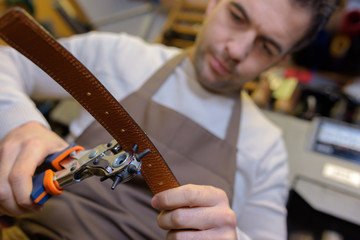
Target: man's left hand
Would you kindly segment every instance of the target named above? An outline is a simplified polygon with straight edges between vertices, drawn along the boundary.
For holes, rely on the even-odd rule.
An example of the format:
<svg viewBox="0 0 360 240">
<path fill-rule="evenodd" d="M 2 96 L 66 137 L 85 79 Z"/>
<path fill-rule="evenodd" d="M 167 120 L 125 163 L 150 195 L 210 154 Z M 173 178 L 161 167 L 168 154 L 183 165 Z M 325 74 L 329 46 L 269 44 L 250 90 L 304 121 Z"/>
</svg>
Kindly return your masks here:
<svg viewBox="0 0 360 240">
<path fill-rule="evenodd" d="M 161 192 L 155 195 L 152 200 L 152 204 L 155 209 L 162 210 L 158 217 L 158 224 L 162 229 L 169 230 L 166 240 L 177 239 L 233 239 L 237 239 L 236 234 L 236 218 L 235 214 L 229 205 L 229 201 L 226 193 L 222 190 L 211 186 L 189 185 L 186 185 L 176 188 Z"/>
</svg>

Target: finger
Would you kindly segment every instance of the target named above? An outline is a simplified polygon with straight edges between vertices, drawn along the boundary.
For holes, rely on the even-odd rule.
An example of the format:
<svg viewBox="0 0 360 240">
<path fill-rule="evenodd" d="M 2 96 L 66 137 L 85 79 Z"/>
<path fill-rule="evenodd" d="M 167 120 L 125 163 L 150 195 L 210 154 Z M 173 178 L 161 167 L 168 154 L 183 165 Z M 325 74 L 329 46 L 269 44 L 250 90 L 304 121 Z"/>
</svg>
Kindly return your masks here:
<svg viewBox="0 0 360 240">
<path fill-rule="evenodd" d="M 0 215 L 2 215 L 15 216 L 20 215 L 28 211 L 28 210 L 23 208 L 16 203 L 14 196 L 11 189 L 10 185 L 8 183 L 2 185 L 0 195 L 1 195 L 0 210 Z"/>
<path fill-rule="evenodd" d="M 7 143 L 1 145 L 0 150 L 0 203 L 1 209 L 0 207 L 1 214 L 12 215 L 21 213 L 24 209 L 19 208 L 15 202 L 15 199 L 8 180 L 9 174 L 13 166 L 18 154 L 20 150 L 15 143 Z"/>
<path fill-rule="evenodd" d="M 172 230 L 167 233 L 166 240 L 175 240 L 179 239 L 196 240 L 201 240 L 200 235 L 198 230 L 192 230 L 188 229 L 190 230 Z"/>
<path fill-rule="evenodd" d="M 153 197 L 152 202 L 153 207 L 159 210 L 170 210 L 183 207 L 208 206 L 214 206 L 220 204 L 229 205 L 228 199 L 225 192 L 223 190 L 209 186 L 205 186 L 193 185 L 189 184 L 161 192 L 157 194 Z"/>
<path fill-rule="evenodd" d="M 3 183 L 8 181 L 8 176 L 18 155 L 20 151 L 20 149 L 17 145 L 16 143 L 8 143 L 0 145 L 0 183 Z"/>
<path fill-rule="evenodd" d="M 233 228 L 236 227 L 236 217 L 234 213 L 230 208 L 214 207 L 198 207 L 194 208 L 180 208 L 175 210 L 169 211 L 163 211 L 159 214 L 158 219 L 158 224 L 161 228 L 166 230 L 183 229 L 208 230 L 207 229 L 227 227 Z"/>
<path fill-rule="evenodd" d="M 0 206 L 0 216 L 7 215 L 9 214 L 8 210 Z"/>
<path fill-rule="evenodd" d="M 21 210 L 15 203 L 14 205 L 14 201 L 3 200 L 0 209 L 0 216 L 4 215 L 13 216 L 17 216 L 17 214 L 21 214 L 22 211 Z"/>
<path fill-rule="evenodd" d="M 30 196 L 32 189 L 32 178 L 37 166 L 41 163 L 47 154 L 43 149 L 40 142 L 36 141 L 29 141 L 23 148 L 21 152 L 18 156 L 9 176 L 9 181 L 11 185 L 15 199 L 18 205 L 24 208 L 33 209 L 34 207 L 33 203 Z"/>
<path fill-rule="evenodd" d="M 205 231 L 192 230 L 190 229 L 188 230 L 172 230 L 168 232 L 166 239 L 167 240 L 185 239 L 190 240 L 220 240 L 218 239 L 225 240 L 232 240 L 237 239 L 236 232 L 236 231 L 229 229 L 225 229 L 217 230 L 213 229 Z"/>
<path fill-rule="evenodd" d="M 25 213 L 29 212 L 29 209 L 22 208 L 17 205 L 14 201 L 10 201 L 5 205 L 10 207 L 0 207 L 0 216 L 5 215 L 15 217 L 15 216 L 19 216 Z"/>
<path fill-rule="evenodd" d="M 12 207 L 10 212 L 10 209 L 10 208 L 8 208 L 0 207 L 0 216 L 6 215 L 9 216 L 13 217 L 22 215 L 23 214 L 27 213 L 31 210 L 19 207 L 17 204 L 14 204 L 14 205 L 13 209 Z M 37 205 L 34 204 L 34 208 L 32 210 L 37 211 L 35 212 L 40 212 L 42 210 L 43 206 Z M 14 201 L 10 202 L 12 203 L 16 203 Z"/>
</svg>

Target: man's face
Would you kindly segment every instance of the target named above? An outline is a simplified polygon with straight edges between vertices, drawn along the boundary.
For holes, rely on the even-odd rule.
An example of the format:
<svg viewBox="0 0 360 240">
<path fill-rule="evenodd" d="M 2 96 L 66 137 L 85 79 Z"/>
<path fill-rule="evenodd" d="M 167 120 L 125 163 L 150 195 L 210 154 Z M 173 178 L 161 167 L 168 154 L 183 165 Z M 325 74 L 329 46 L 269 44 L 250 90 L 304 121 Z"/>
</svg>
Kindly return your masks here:
<svg viewBox="0 0 360 240">
<path fill-rule="evenodd" d="M 311 18 L 310 11 L 292 4 L 290 0 L 210 0 L 207 11 L 207 16 L 202 29 L 197 38 L 194 50 L 190 57 L 194 64 L 200 83 L 208 89 L 217 92 L 225 93 L 237 90 L 247 81 L 252 80 L 261 73 L 281 60 L 295 43 L 303 37 L 310 24 Z"/>
</svg>

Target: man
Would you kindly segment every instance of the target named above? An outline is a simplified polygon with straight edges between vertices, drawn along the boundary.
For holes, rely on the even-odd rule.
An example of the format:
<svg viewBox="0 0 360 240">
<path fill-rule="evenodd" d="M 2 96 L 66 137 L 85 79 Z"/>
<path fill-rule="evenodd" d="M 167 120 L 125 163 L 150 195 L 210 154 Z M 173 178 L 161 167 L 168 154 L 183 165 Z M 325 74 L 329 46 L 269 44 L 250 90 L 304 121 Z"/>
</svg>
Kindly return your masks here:
<svg viewBox="0 0 360 240">
<path fill-rule="evenodd" d="M 0 213 L 12 216 L 21 215 L 17 223 L 28 236 L 39 239 L 107 239 L 114 238 L 127 239 L 203 239 L 286 239 L 285 212 L 284 207 L 287 195 L 287 174 L 286 155 L 280 131 L 265 119 L 245 94 L 239 95 L 242 85 L 278 62 L 313 36 L 324 23 L 334 8 L 334 1 L 307 0 L 210 0 L 203 28 L 187 57 L 175 66 L 170 76 L 162 74 L 161 66 L 173 60 L 180 50 L 149 44 L 124 34 L 117 35 L 93 33 L 62 40 L 63 44 L 95 74 L 147 132 L 183 186 L 162 192 L 153 197 L 140 177 L 120 186 L 114 191 L 108 190 L 107 182 L 99 183 L 98 179 L 89 179 L 66 189 L 62 195 L 54 197 L 46 203 L 43 209 L 33 205 L 29 197 L 32 187 L 31 179 L 36 168 L 47 155 L 61 150 L 67 146 L 66 142 L 48 129 L 46 122 L 33 106 L 27 95 L 36 98 L 60 98 L 69 97 L 67 93 L 33 65 L 10 49 L 1 50 L 0 77 L 1 142 L 0 147 Z M 71 124 L 70 128 L 78 143 L 88 148 L 111 139 L 86 112 L 82 111 L 79 117 Z M 158 88 L 150 92 L 148 85 L 159 84 Z M 160 72 L 161 77 L 150 77 Z M 156 222 L 157 210 L 161 211 Z M 241 121 L 239 104 L 241 99 Z M 27 213 L 29 209 L 38 211 Z"/>
</svg>

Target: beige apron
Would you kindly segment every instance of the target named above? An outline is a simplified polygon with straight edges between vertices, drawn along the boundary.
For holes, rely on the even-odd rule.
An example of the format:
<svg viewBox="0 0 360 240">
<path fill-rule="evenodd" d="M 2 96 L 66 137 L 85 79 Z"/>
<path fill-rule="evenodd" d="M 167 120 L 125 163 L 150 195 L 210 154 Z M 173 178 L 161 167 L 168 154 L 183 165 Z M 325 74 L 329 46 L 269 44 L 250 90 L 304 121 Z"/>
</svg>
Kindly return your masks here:
<svg viewBox="0 0 360 240">
<path fill-rule="evenodd" d="M 110 189 L 111 183 L 110 179 L 101 183 L 98 178 L 94 177 L 68 187 L 62 195 L 53 197 L 48 201 L 40 214 L 29 214 L 19 219 L 19 224 L 26 234 L 35 239 L 165 239 L 166 232 L 157 226 L 157 218 L 158 212 L 151 207 L 150 203 L 152 195 L 141 176 L 137 176 L 132 180 L 124 184 L 120 184 L 114 191 Z M 151 98 L 167 78 L 182 61 L 185 55 L 184 53 L 173 58 L 156 73 L 136 92 L 125 98 L 121 103 L 130 114 L 147 133 L 169 165 L 181 185 L 190 183 L 204 185 L 211 185 L 223 189 L 232 201 L 236 164 L 236 144 L 239 130 L 240 110 L 240 95 L 234 105 L 225 140 L 218 138 L 190 119 L 174 111 L 156 103 Z M 113 138 L 95 121 L 88 128 L 76 141 L 80 145 L 89 148 L 109 141 Z"/>
</svg>

